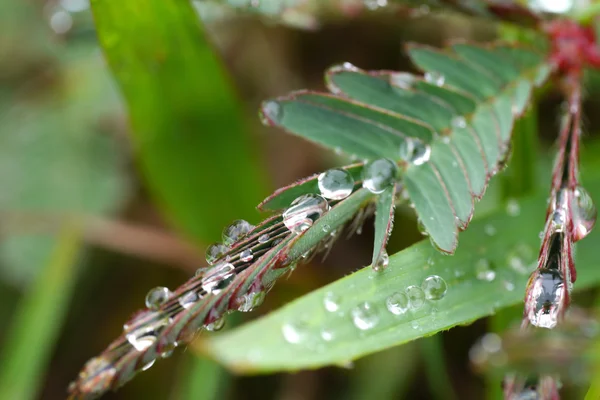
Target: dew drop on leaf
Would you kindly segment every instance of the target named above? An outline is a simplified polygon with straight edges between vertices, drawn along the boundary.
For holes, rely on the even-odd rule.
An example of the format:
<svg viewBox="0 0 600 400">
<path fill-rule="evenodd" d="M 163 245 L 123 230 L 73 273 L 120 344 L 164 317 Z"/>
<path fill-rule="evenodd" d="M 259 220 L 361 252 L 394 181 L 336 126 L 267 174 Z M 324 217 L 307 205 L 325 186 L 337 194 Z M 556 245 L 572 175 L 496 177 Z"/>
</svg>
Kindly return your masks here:
<svg viewBox="0 0 600 400">
<path fill-rule="evenodd" d="M 329 312 L 335 312 L 339 310 L 340 306 L 340 299 L 336 294 L 332 292 L 328 292 L 324 297 L 323 302 L 325 309 Z"/>
<path fill-rule="evenodd" d="M 492 268 L 491 263 L 486 259 L 481 259 L 476 262 L 475 267 L 475 271 L 477 279 L 490 282 L 494 280 L 496 276 L 496 272 Z"/>
<path fill-rule="evenodd" d="M 242 296 L 238 310 L 242 312 L 249 312 L 263 303 L 266 293 L 264 290 L 261 290 L 247 293 Z"/>
<path fill-rule="evenodd" d="M 146 371 L 147 370 L 153 366 L 156 360 L 151 360 L 142 367 L 142 371 Z"/>
<path fill-rule="evenodd" d="M 145 304 L 148 309 L 156 310 L 160 308 L 160 306 L 167 302 L 172 295 L 172 292 L 168 288 L 164 287 L 157 287 L 150 290 L 147 294 L 145 300 Z"/>
<path fill-rule="evenodd" d="M 268 233 L 263 233 L 265 234 L 260 235 L 258 239 L 257 239 L 259 244 L 263 244 L 269 241 L 270 237 Z"/>
<path fill-rule="evenodd" d="M 334 335 L 332 331 L 328 329 L 322 329 L 320 333 L 321 338 L 325 341 L 328 342 L 332 341 L 334 339 Z"/>
<path fill-rule="evenodd" d="M 374 328 L 378 324 L 379 320 L 379 316 L 375 308 L 371 304 L 367 302 L 363 302 L 351 310 L 351 315 L 354 326 L 361 330 L 368 330 Z"/>
<path fill-rule="evenodd" d="M 418 139 L 407 138 L 400 144 L 399 153 L 399 157 L 403 160 L 412 165 L 418 166 L 424 164 L 429 161 L 431 154 L 431 148 L 429 145 Z"/>
<path fill-rule="evenodd" d="M 417 218 L 417 228 L 421 235 L 426 236 L 430 235 L 429 234 L 421 218 Z"/>
<path fill-rule="evenodd" d="M 593 228 L 595 224 L 597 215 L 597 209 L 589 193 L 582 187 L 578 186 L 574 192 L 573 220 L 574 230 L 574 240 L 577 241 L 583 239 Z"/>
<path fill-rule="evenodd" d="M 425 73 L 424 77 L 426 81 L 433 84 L 437 86 L 443 86 L 445 81 L 445 79 L 444 75 L 438 72 L 434 71 L 430 71 Z"/>
<path fill-rule="evenodd" d="M 223 241 L 225 245 L 229 246 L 233 244 L 243 237 L 255 227 L 244 220 L 237 220 L 224 229 L 222 236 Z"/>
<path fill-rule="evenodd" d="M 531 280 L 526 301 L 527 316 L 532 325 L 551 329 L 556 326 L 566 293 L 563 277 L 558 270 L 544 268 L 537 270 Z"/>
<path fill-rule="evenodd" d="M 206 254 L 206 261 L 211 265 L 220 258 L 224 256 L 227 252 L 229 249 L 228 247 L 224 245 L 219 243 L 215 243 L 207 247 Z"/>
<path fill-rule="evenodd" d="M 412 285 L 407 287 L 405 291 L 409 301 L 410 308 L 414 310 L 418 309 L 424 305 L 425 299 L 425 294 L 421 288 L 415 285 Z"/>
<path fill-rule="evenodd" d="M 216 331 L 220 330 L 224 327 L 225 323 L 225 316 L 223 315 L 214 321 L 206 325 L 205 328 L 208 331 Z"/>
<path fill-rule="evenodd" d="M 506 204 L 506 211 L 509 216 L 515 217 L 520 215 L 520 206 L 517 200 L 515 199 L 509 199 Z"/>
<path fill-rule="evenodd" d="M 409 298 L 405 293 L 401 292 L 396 292 L 389 296 L 386 300 L 386 306 L 387 310 L 393 314 L 398 315 L 404 314 L 408 310 L 409 306 Z"/>
<path fill-rule="evenodd" d="M 168 323 L 168 318 L 160 318 L 158 319 L 144 324 L 134 329 L 129 329 L 126 325 L 125 330 L 125 336 L 129 343 L 138 351 L 144 351 L 155 343 L 157 336 L 160 332 Z M 144 315 L 144 319 L 155 316 L 156 312 L 151 314 Z"/>
<path fill-rule="evenodd" d="M 376 194 L 382 193 L 385 189 L 393 184 L 395 180 L 397 172 L 397 165 L 392 161 L 388 159 L 378 159 L 367 163 L 364 167 L 362 174 L 363 178 L 363 187 Z"/>
<path fill-rule="evenodd" d="M 343 169 L 331 169 L 318 175 L 318 187 L 323 197 L 333 200 L 341 200 L 347 197 L 352 193 L 354 186 L 354 181 L 350 173 Z"/>
<path fill-rule="evenodd" d="M 305 324 L 296 322 L 287 322 L 282 327 L 282 334 L 284 338 L 287 342 L 292 344 L 296 344 L 300 343 L 305 340 L 308 332 Z"/>
<path fill-rule="evenodd" d="M 248 262 L 252 260 L 253 258 L 253 253 L 251 249 L 245 249 L 240 253 L 239 258 L 242 262 Z"/>
<path fill-rule="evenodd" d="M 385 250 L 384 250 L 380 257 L 377 261 L 377 265 L 373 266 L 374 271 L 379 272 L 384 271 L 382 270 L 386 269 L 389 264 L 389 256 Z"/>
<path fill-rule="evenodd" d="M 271 124 L 271 120 L 276 123 L 280 123 L 284 115 L 283 108 L 279 102 L 275 101 L 265 101 L 262 106 L 262 111 L 260 114 L 261 120 L 263 124 L 267 125 Z"/>
<path fill-rule="evenodd" d="M 431 300 L 439 300 L 443 298 L 446 294 L 447 290 L 447 285 L 444 279 L 437 275 L 432 275 L 425 278 L 421 286 L 422 289 L 425 295 L 426 299 Z"/>
<path fill-rule="evenodd" d="M 464 128 L 467 126 L 466 119 L 462 116 L 456 116 L 451 120 L 451 124 L 453 128 Z"/>
<path fill-rule="evenodd" d="M 218 294 L 222 290 L 235 278 L 234 265 L 230 263 L 221 263 L 216 265 L 207 272 L 205 274 L 202 280 L 202 287 L 207 293 Z"/>
<path fill-rule="evenodd" d="M 412 74 L 404 72 L 397 72 L 389 74 L 389 79 L 391 84 L 398 87 L 402 89 L 411 89 L 414 85 L 416 81 L 416 77 Z"/>
<path fill-rule="evenodd" d="M 199 300 L 199 298 L 198 294 L 194 291 L 189 291 L 181 296 L 178 300 L 179 304 L 185 309 L 189 308 Z"/>
<path fill-rule="evenodd" d="M 295 199 L 287 210 L 283 214 L 283 221 L 286 227 L 293 233 L 298 234 L 303 232 L 312 226 L 312 224 L 326 212 L 329 210 L 329 205 L 326 199 L 319 195 L 313 194 L 305 194 Z"/>
</svg>

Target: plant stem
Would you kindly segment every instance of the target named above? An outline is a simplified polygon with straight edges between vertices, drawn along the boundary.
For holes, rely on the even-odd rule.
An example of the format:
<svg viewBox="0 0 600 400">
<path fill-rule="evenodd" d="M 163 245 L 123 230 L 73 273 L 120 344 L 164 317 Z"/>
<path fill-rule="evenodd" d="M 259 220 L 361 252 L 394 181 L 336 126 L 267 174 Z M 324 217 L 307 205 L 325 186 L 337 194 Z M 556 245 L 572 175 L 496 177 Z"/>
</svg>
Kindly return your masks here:
<svg viewBox="0 0 600 400">
<path fill-rule="evenodd" d="M 81 235 L 79 223 L 71 221 L 64 224 L 57 239 L 57 243 L 47 265 L 39 274 L 36 281 L 21 301 L 4 344 L 4 354 L 0 363 L 0 398 L 26 400 L 35 398 L 43 378 L 42 374 L 49 360 L 68 307 L 76 276 L 75 269 Z"/>
</svg>

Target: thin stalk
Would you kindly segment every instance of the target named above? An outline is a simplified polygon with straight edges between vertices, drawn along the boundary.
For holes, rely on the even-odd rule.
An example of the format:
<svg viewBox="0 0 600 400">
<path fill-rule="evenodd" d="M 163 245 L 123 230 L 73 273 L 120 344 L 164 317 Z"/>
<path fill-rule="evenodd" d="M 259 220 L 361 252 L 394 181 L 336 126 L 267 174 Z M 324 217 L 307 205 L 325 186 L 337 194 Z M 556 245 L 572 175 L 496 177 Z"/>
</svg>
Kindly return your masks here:
<svg viewBox="0 0 600 400">
<path fill-rule="evenodd" d="M 81 236 L 79 224 L 74 221 L 63 225 L 53 252 L 47 265 L 39 274 L 35 282 L 21 301 L 3 346 L 4 353 L 0 362 L 0 398 L 26 400 L 35 398 L 43 377 L 43 372 L 49 361 L 55 343 L 67 311 L 76 276 L 74 269 L 76 263 Z"/>
</svg>

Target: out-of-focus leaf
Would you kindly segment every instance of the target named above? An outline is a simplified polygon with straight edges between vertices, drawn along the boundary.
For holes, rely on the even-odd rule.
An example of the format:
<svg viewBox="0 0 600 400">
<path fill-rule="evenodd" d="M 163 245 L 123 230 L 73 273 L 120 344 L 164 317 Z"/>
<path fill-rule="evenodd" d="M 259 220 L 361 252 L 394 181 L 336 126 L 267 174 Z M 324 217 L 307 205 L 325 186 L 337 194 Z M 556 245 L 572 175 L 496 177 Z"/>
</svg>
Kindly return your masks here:
<svg viewBox="0 0 600 400">
<path fill-rule="evenodd" d="M 80 234 L 77 222 L 67 222 L 61 231 L 54 249 L 34 284 L 25 295 L 20 304 L 12 323 L 5 342 L 0 360 L 0 398 L 26 400 L 34 398 L 39 387 L 41 375 L 51 356 L 53 347 L 68 307 L 71 293 L 76 277 L 75 265 L 80 241 Z"/>
<path fill-rule="evenodd" d="M 452 258 L 437 253 L 425 240 L 391 257 L 388 268 L 383 273 L 376 273 L 366 268 L 307 295 L 262 318 L 221 336 L 208 339 L 203 344 L 204 350 L 233 370 L 248 373 L 259 373 L 321 367 L 325 365 L 338 364 L 461 324 L 465 324 L 522 301 L 522 295 L 529 272 L 533 269 L 537 252 L 539 228 L 544 219 L 545 195 L 522 200 L 519 206 L 519 213 L 499 211 L 473 223 L 470 229 L 463 233 L 463 244 Z M 428 301 L 422 306 L 397 315 L 389 311 L 386 302 L 390 296 L 412 285 L 421 286 L 425 278 L 432 275 L 439 275 L 447 282 L 448 290 L 443 300 Z M 595 285 L 600 281 L 600 274 L 595 261 L 600 232 L 592 232 L 589 237 L 579 243 L 577 252 L 578 280 L 577 291 Z M 586 170 L 585 182 L 594 198 L 600 196 L 600 180 L 593 170 Z M 285 340 L 282 329 L 290 326 L 298 327 L 302 339 L 292 344 Z M 339 299 L 337 311 L 331 313 L 322 305 L 326 296 Z M 494 240 L 484 240 L 491 226 L 495 231 Z M 329 340 L 325 341 L 321 333 L 325 331 Z"/>
<path fill-rule="evenodd" d="M 542 54 L 532 49 L 501 44 L 485 46 L 461 43 L 452 45 L 445 51 L 415 45 L 409 47 L 409 56 L 425 75 L 425 79 L 406 73 L 386 71 L 365 72 L 347 63 L 331 68 L 327 74 L 327 84 L 333 95 L 302 91 L 265 102 L 261 110 L 265 124 L 276 126 L 324 146 L 363 159 L 387 158 L 397 161 L 401 168 L 401 178 L 423 226 L 436 246 L 443 252 L 453 253 L 457 245 L 458 230 L 466 228 L 473 214 L 474 199 L 481 197 L 490 178 L 504 165 L 514 121 L 528 104 L 533 88 L 548 78 L 549 68 Z"/>
<path fill-rule="evenodd" d="M 127 102 L 136 153 L 150 190 L 165 213 L 175 224 L 196 240 L 207 241 L 218 237 L 222 228 L 236 215 L 250 216 L 261 196 L 263 187 L 253 153 L 228 76 L 206 39 L 190 3 L 186 1 L 99 0 L 92 3 L 98 36 L 111 69 Z"/>
</svg>

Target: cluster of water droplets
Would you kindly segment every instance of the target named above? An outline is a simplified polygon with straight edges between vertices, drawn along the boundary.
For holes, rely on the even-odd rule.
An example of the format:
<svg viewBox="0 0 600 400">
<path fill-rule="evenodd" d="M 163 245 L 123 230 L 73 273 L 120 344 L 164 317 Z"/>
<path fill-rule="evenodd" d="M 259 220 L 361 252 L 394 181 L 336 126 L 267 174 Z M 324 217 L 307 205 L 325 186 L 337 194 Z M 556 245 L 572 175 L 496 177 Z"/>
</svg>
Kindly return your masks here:
<svg viewBox="0 0 600 400">
<path fill-rule="evenodd" d="M 354 329 L 360 332 L 368 331 L 378 326 L 383 319 L 382 311 L 384 310 L 396 316 L 402 315 L 412 311 L 417 311 L 421 309 L 429 302 L 434 303 L 444 298 L 448 289 L 446 281 L 438 275 L 430 275 L 423 280 L 420 286 L 410 285 L 402 291 L 395 292 L 386 298 L 384 304 L 367 301 L 360 302 L 347 310 L 342 310 L 342 297 L 332 292 L 327 292 L 323 298 L 323 306 L 326 312 L 341 318 L 349 318 Z M 283 339 L 290 344 L 304 344 L 311 347 L 317 339 L 327 342 L 335 340 L 339 333 L 340 325 L 336 325 L 335 321 L 327 317 L 325 323 L 317 327 L 302 319 L 294 320 L 283 324 L 281 330 Z M 419 327 L 418 323 L 412 324 L 415 329 Z"/>
</svg>

